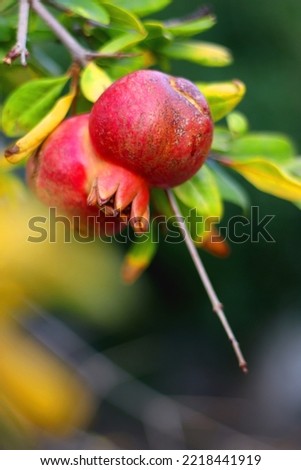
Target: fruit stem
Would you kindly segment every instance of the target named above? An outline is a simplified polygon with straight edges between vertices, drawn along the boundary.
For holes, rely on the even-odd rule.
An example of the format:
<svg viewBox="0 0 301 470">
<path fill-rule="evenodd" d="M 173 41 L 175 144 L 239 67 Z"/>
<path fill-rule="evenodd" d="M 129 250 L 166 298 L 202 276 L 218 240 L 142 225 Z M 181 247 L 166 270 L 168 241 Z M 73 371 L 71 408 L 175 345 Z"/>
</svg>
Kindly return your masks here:
<svg viewBox="0 0 301 470">
<path fill-rule="evenodd" d="M 218 317 L 232 345 L 234 351 L 238 360 L 239 366 L 244 373 L 248 372 L 247 363 L 241 351 L 239 344 L 225 315 L 222 304 L 217 296 L 212 284 L 201 259 L 199 256 L 197 249 L 188 230 L 180 209 L 172 190 L 168 189 L 166 192 L 168 199 L 176 218 L 181 232 L 196 269 L 201 279 L 208 296 L 211 302 L 213 311 Z"/>
<path fill-rule="evenodd" d="M 3 59 L 3 63 L 10 65 L 16 59 L 20 56 L 21 65 L 26 66 L 27 64 L 26 59 L 28 52 L 26 47 L 28 26 L 29 9 L 29 5 L 28 0 L 19 0 L 19 11 L 18 20 L 17 37 L 15 45 L 10 50 Z"/>
</svg>

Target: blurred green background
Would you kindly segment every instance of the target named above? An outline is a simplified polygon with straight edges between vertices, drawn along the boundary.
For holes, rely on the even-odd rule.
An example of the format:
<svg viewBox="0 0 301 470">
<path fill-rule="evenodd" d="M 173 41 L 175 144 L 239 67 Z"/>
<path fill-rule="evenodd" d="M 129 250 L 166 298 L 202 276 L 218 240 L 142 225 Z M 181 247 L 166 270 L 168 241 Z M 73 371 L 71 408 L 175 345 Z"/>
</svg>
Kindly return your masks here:
<svg viewBox="0 0 301 470">
<path fill-rule="evenodd" d="M 119 366 L 136 379 L 120 379 L 124 383 L 109 393 L 96 411 L 88 434 L 78 434 L 62 439 L 41 438 L 42 446 L 70 448 L 103 448 L 114 446 L 125 448 L 245 448 L 300 448 L 301 422 L 301 298 L 300 294 L 301 266 L 299 235 L 301 228 L 300 212 L 288 203 L 258 192 L 242 180 L 251 195 L 253 205 L 260 206 L 260 215 L 271 214 L 276 215 L 269 227 L 276 243 L 268 244 L 262 240 L 258 243 L 232 244 L 230 257 L 223 261 L 201 252 L 203 260 L 249 363 L 250 373 L 246 378 L 238 370 L 235 358 L 219 323 L 212 313 L 209 302 L 184 245 L 161 244 L 158 254 L 148 272 L 132 287 L 119 287 L 117 270 L 110 273 L 111 293 L 101 307 L 106 313 L 110 297 L 119 298 L 119 312 L 124 312 L 123 320 L 96 322 L 82 315 L 72 315 L 70 304 L 58 306 L 53 301 L 50 311 L 66 325 L 77 332 L 84 341 L 113 362 L 104 366 L 100 355 L 98 365 L 104 369 L 92 368 L 94 380 L 101 369 L 103 382 L 109 382 Z M 222 44 L 232 49 L 235 62 L 228 68 L 205 68 L 185 62 L 173 62 L 172 73 L 199 81 L 211 81 L 238 78 L 247 84 L 247 94 L 239 109 L 248 116 L 252 130 L 271 130 L 289 133 L 301 149 L 300 114 L 301 50 L 299 44 L 300 33 L 301 3 L 296 0 L 235 1 L 213 0 L 208 5 L 218 17 L 218 23 L 213 29 L 202 35 L 202 39 Z M 181 16 L 201 6 L 197 1 L 174 0 L 173 4 L 160 14 L 161 19 Z M 144 388 L 142 383 L 182 404 L 173 415 L 171 403 Z M 226 218 L 237 213 L 236 207 L 227 206 Z M 184 435 L 176 432 L 180 417 L 183 423 Z M 39 336 L 41 331 L 34 323 L 31 329 Z M 81 374 L 88 375 L 82 360 Z"/>
</svg>

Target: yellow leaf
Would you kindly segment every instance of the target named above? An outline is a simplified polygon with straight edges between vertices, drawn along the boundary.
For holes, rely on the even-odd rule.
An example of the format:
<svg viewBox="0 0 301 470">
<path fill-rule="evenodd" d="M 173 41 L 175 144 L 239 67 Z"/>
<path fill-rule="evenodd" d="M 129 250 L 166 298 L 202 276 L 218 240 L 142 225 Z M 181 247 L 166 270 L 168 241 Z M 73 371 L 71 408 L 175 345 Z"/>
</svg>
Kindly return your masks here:
<svg viewBox="0 0 301 470">
<path fill-rule="evenodd" d="M 18 163 L 24 158 L 30 155 L 35 149 L 39 147 L 46 138 L 60 123 L 64 119 L 68 112 L 75 95 L 75 90 L 71 90 L 71 92 L 59 99 L 49 113 L 29 132 L 25 136 L 21 138 L 12 146 L 5 151 L 5 156 L 10 163 Z"/>
<path fill-rule="evenodd" d="M 237 80 L 235 80 L 228 82 L 202 83 L 196 83 L 201 92 L 203 93 L 207 100 L 209 104 L 211 110 L 212 116 L 215 122 L 219 120 L 225 116 L 233 110 L 239 103 L 242 99 L 245 93 L 246 89 L 245 85 L 241 81 Z"/>
<path fill-rule="evenodd" d="M 83 94 L 88 101 L 94 102 L 98 99 L 101 94 L 110 86 L 112 82 L 110 78 L 105 71 L 94 63 L 90 62 L 85 68 L 81 76 L 80 86 Z"/>
<path fill-rule="evenodd" d="M 288 171 L 272 162 L 258 158 L 254 158 L 242 161 L 224 160 L 223 163 L 239 173 L 258 189 L 262 191 L 283 199 L 290 201 L 301 201 L 301 179 L 291 176 Z"/>
<path fill-rule="evenodd" d="M 91 416 L 93 409 L 93 397 L 83 382 L 68 368 L 44 348 L 19 330 L 9 321 L 1 322 L 0 340 L 0 393 L 9 398 L 11 405 L 32 423 L 53 434 L 65 434 L 72 431 L 74 427 L 79 427 L 85 425 Z"/>
</svg>

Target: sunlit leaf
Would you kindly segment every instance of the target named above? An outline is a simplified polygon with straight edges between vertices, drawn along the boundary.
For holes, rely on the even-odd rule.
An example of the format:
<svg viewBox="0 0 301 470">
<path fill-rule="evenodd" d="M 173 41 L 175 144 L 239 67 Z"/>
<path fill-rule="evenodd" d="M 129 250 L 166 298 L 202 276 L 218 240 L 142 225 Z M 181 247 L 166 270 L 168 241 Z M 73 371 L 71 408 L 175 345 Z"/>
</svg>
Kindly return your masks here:
<svg viewBox="0 0 301 470">
<path fill-rule="evenodd" d="M 110 15 L 110 28 L 116 28 L 124 30 L 131 30 L 136 31 L 144 36 L 146 33 L 145 28 L 137 16 L 131 12 L 115 4 L 109 3 L 103 3 L 103 4 Z"/>
<path fill-rule="evenodd" d="M 158 240 L 154 240 L 154 230 L 150 230 L 148 233 L 140 235 L 135 237 L 136 239 L 132 244 L 128 252 L 125 257 L 122 267 L 122 276 L 123 280 L 127 283 L 132 283 L 137 280 L 140 276 L 147 268 L 150 264 L 154 257 L 157 251 L 158 247 Z"/>
<path fill-rule="evenodd" d="M 262 191 L 283 199 L 294 202 L 301 201 L 301 178 L 293 177 L 287 170 L 273 162 L 259 157 L 250 158 L 242 161 L 233 160 L 225 158 L 224 164 L 225 164 L 242 175 L 252 184 L 258 189 Z"/>
<path fill-rule="evenodd" d="M 171 33 L 176 36 L 186 36 L 186 37 L 204 32 L 216 24 L 216 19 L 213 15 L 209 15 L 204 17 L 181 21 L 182 20 L 176 21 L 165 22 L 165 29 Z"/>
<path fill-rule="evenodd" d="M 214 161 L 210 162 L 210 167 L 214 173 L 219 189 L 222 199 L 226 201 L 230 202 L 242 208 L 245 213 L 249 209 L 250 203 L 247 193 L 243 187 L 223 168 Z"/>
<path fill-rule="evenodd" d="M 117 6 L 119 6 L 135 13 L 140 16 L 145 16 L 155 12 L 161 10 L 171 3 L 172 0 L 115 0 L 110 2 Z"/>
<path fill-rule="evenodd" d="M 5 133 L 12 137 L 24 134 L 34 127 L 47 113 L 52 107 L 58 97 L 69 79 L 68 75 L 60 77 L 32 80 L 19 87 L 9 96 L 4 105 L 2 112 L 2 126 Z"/>
<path fill-rule="evenodd" d="M 241 136 L 247 132 L 249 127 L 247 118 L 241 113 L 236 111 L 227 115 L 227 124 L 230 131 L 235 137 L 240 136 Z"/>
<path fill-rule="evenodd" d="M 31 154 L 61 122 L 64 119 L 68 112 L 75 95 L 75 90 L 72 90 L 69 94 L 64 96 L 58 100 L 49 113 L 27 134 L 6 150 L 5 155 L 7 159 L 10 163 L 17 163 Z"/>
<path fill-rule="evenodd" d="M 161 49 L 161 52 L 169 58 L 187 60 L 202 65 L 216 67 L 229 65 L 232 61 L 232 57 L 228 49 L 218 45 L 210 43 L 198 41 L 174 41 Z"/>
<path fill-rule="evenodd" d="M 110 78 L 105 71 L 94 63 L 90 62 L 85 68 L 82 73 L 80 83 L 81 90 L 86 99 L 92 102 L 96 101 L 106 88 L 108 88 L 112 82 Z"/>
<path fill-rule="evenodd" d="M 107 42 L 100 50 L 100 52 L 105 53 L 114 53 L 119 52 L 130 47 L 132 47 L 137 44 L 143 40 L 145 36 L 139 33 L 135 32 L 131 33 L 126 33 L 122 34 L 115 38 Z"/>
<path fill-rule="evenodd" d="M 240 80 L 234 80 L 230 82 L 201 83 L 196 83 L 196 84 L 206 98 L 209 104 L 214 121 L 218 121 L 232 111 L 239 103 L 242 99 L 244 95 L 246 90 L 245 86 Z"/>
<path fill-rule="evenodd" d="M 81 1 L 83 0 L 56 0 L 56 4 L 57 3 L 73 13 L 86 19 L 95 21 L 101 24 L 105 24 L 105 25 L 109 24 L 110 18 L 108 13 L 105 8 L 103 8 L 97 0 Z"/>
<path fill-rule="evenodd" d="M 283 163 L 291 159 L 296 153 L 294 145 L 290 139 L 284 135 L 276 133 L 270 133 L 258 132 L 256 133 L 251 133 L 233 141 L 230 148 L 230 152 L 231 156 L 240 157 L 250 157 L 248 156 L 264 157 L 276 162 Z"/>
<path fill-rule="evenodd" d="M 204 165 L 194 176 L 184 183 L 178 186 L 173 189 L 177 197 L 184 205 L 190 209 L 196 209 L 198 214 L 205 217 L 222 217 L 223 206 L 218 186 L 215 178 L 213 172 L 209 169 L 207 165 Z"/>
</svg>

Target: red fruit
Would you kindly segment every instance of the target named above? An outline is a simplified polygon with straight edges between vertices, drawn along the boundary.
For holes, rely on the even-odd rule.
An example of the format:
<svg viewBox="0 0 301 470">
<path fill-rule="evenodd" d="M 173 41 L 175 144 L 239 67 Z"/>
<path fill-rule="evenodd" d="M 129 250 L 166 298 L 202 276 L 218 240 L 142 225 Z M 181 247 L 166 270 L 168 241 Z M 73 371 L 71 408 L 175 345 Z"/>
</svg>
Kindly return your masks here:
<svg viewBox="0 0 301 470">
<path fill-rule="evenodd" d="M 127 170 L 103 160 L 96 153 L 89 136 L 88 125 L 88 114 L 73 117 L 63 122 L 46 140 L 37 154 L 30 158 L 27 168 L 27 174 L 31 186 L 41 201 L 50 206 L 55 207 L 72 217 L 76 227 L 82 232 L 91 227 L 96 229 L 96 234 L 101 233 L 111 234 L 124 228 L 129 219 L 136 230 L 145 230 L 148 220 L 148 212 L 149 190 L 142 178 L 133 174 Z"/>
<path fill-rule="evenodd" d="M 204 162 L 207 156 L 212 142 L 213 124 L 207 102 L 196 86 L 186 79 L 173 77 L 157 71 L 147 70 L 141 70 L 123 77 L 111 85 L 100 97 L 92 109 L 89 122 L 89 128 L 92 141 L 99 154 L 107 160 L 122 166 L 142 176 L 151 186 L 166 187 L 172 187 L 185 181 L 195 174 Z"/>
</svg>

